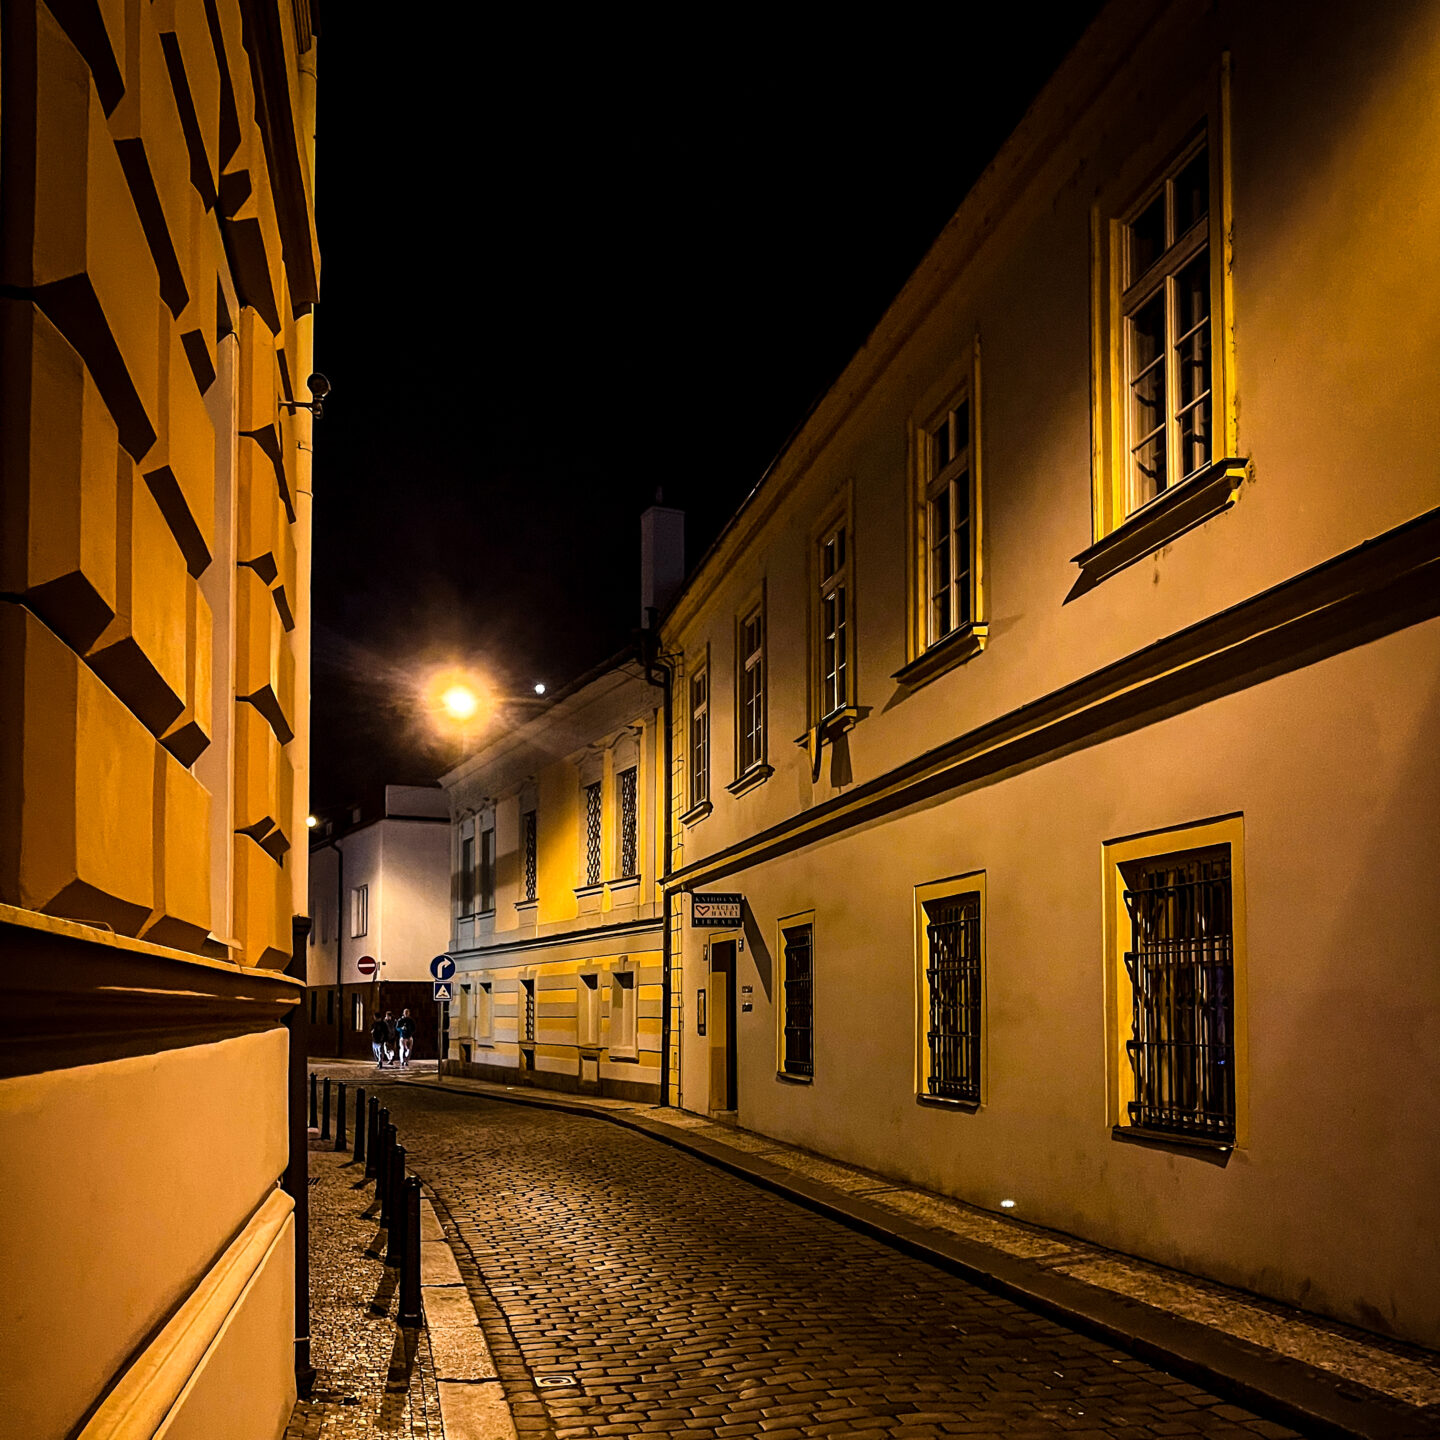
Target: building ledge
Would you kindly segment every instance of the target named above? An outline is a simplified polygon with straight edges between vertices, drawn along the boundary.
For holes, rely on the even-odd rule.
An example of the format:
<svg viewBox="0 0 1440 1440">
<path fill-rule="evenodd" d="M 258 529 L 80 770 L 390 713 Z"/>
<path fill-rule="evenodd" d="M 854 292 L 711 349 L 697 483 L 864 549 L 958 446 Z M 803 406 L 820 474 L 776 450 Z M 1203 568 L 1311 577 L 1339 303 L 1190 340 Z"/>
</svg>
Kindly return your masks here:
<svg viewBox="0 0 1440 1440">
<path fill-rule="evenodd" d="M 988 625 L 984 623 L 972 623 L 959 629 L 926 650 L 895 672 L 891 678 L 910 689 L 916 689 L 980 654 L 986 647 L 988 639 Z"/>
<path fill-rule="evenodd" d="M 726 787 L 727 793 L 737 797 L 757 788 L 771 777 L 774 771 L 770 765 L 762 763 L 752 767 Z"/>
<path fill-rule="evenodd" d="M 1066 598 L 1074 599 L 1112 575 L 1165 546 L 1186 531 L 1209 520 L 1231 505 L 1247 471 L 1247 461 L 1235 457 L 1218 460 L 1205 470 L 1162 493 L 1128 517 L 1124 523 L 1072 559 L 1082 572 Z"/>
<path fill-rule="evenodd" d="M 679 816 L 679 820 L 682 825 L 690 826 L 706 818 L 712 813 L 713 807 L 712 803 L 707 799 L 694 806 Z"/>
</svg>

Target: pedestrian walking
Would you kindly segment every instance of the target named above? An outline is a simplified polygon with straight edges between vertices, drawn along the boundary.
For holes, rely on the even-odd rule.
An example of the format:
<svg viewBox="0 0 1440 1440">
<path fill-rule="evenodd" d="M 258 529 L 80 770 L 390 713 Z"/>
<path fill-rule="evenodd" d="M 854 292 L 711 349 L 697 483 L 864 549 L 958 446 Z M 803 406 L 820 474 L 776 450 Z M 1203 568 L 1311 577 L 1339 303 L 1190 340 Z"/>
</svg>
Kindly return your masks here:
<svg viewBox="0 0 1440 1440">
<path fill-rule="evenodd" d="M 386 1027 L 384 1019 L 377 1016 L 371 1026 L 371 1032 L 372 1048 L 376 1062 L 377 1068 L 383 1068 L 385 1061 Z"/>
<path fill-rule="evenodd" d="M 397 1028 L 392 1012 L 387 1010 L 384 1015 L 384 1042 L 385 1050 L 392 1063 L 398 1063 L 398 1041 Z"/>
<path fill-rule="evenodd" d="M 408 1008 L 404 1008 L 401 1018 L 396 1023 L 396 1029 L 399 1042 L 400 1065 L 407 1067 L 413 1047 L 415 1031 L 415 1023 Z"/>
</svg>

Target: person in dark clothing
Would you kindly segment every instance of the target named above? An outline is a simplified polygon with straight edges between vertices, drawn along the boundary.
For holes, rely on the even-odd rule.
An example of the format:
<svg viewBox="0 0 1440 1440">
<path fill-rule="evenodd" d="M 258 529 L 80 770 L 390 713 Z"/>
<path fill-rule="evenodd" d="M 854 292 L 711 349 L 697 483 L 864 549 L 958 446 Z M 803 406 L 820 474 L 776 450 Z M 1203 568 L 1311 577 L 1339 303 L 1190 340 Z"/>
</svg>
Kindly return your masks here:
<svg viewBox="0 0 1440 1440">
<path fill-rule="evenodd" d="M 386 1034 L 385 1021 L 377 1015 L 371 1027 L 372 1048 L 378 1069 L 383 1068 L 385 1061 L 385 1050 Z"/>
<path fill-rule="evenodd" d="M 411 1016 L 410 1010 L 406 1008 L 396 1023 L 396 1027 L 399 1043 L 399 1062 L 401 1066 L 408 1066 L 409 1060 L 413 1046 L 415 1033 L 415 1022 Z"/>
<path fill-rule="evenodd" d="M 394 1063 L 398 1063 L 398 1041 L 397 1028 L 391 1011 L 386 1011 L 384 1017 L 384 1045 L 387 1056 Z"/>
</svg>

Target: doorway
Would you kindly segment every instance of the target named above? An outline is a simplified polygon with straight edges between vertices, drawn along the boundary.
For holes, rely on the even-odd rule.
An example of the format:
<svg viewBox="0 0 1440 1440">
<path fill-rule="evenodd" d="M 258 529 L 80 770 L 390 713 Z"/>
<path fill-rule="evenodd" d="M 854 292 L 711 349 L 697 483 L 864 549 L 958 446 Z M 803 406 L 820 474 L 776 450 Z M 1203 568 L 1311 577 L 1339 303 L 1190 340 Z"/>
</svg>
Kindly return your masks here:
<svg viewBox="0 0 1440 1440">
<path fill-rule="evenodd" d="M 709 1108 L 711 1113 L 733 1113 L 738 1109 L 737 1086 L 737 1029 L 736 942 L 732 939 L 710 941 L 708 983 L 710 1091 Z"/>
</svg>

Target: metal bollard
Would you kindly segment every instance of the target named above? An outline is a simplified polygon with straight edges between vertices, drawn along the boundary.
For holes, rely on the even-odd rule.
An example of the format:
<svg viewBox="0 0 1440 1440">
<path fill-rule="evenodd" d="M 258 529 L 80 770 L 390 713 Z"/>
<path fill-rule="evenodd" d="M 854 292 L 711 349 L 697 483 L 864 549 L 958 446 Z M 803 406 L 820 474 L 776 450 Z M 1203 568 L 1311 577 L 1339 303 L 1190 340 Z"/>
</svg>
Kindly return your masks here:
<svg viewBox="0 0 1440 1440">
<path fill-rule="evenodd" d="M 398 1323 L 403 1327 L 419 1326 L 422 1322 L 421 1302 L 420 1179 L 412 1174 L 404 1182 L 401 1226 L 404 1234 L 404 1247 L 401 1260 Z"/>
<path fill-rule="evenodd" d="M 346 1086 L 345 1082 L 339 1082 L 338 1087 L 336 1124 L 334 1148 L 336 1152 L 343 1152 L 347 1149 L 346 1136 L 347 1121 L 346 1110 Z"/>
<path fill-rule="evenodd" d="M 327 1141 L 330 1137 L 331 1109 L 331 1086 L 330 1077 L 326 1076 L 323 1081 L 322 1092 L 323 1096 L 322 1107 L 322 1117 L 320 1131 L 320 1138 Z"/>
<path fill-rule="evenodd" d="M 393 1165 L 393 1154 L 398 1145 L 396 1126 L 388 1122 L 383 1128 L 381 1150 L 378 1164 L 377 1187 L 377 1197 L 381 1203 L 380 1225 L 387 1229 L 391 1221 Z"/>
<path fill-rule="evenodd" d="M 388 1192 L 391 1198 L 391 1207 L 387 1249 L 384 1262 L 387 1267 L 399 1267 L 402 1262 L 405 1240 L 405 1148 L 397 1143 L 392 1159 L 392 1174 Z"/>
<path fill-rule="evenodd" d="M 317 1075 L 311 1071 L 310 1076 L 310 1094 L 309 1127 L 314 1130 L 318 1124 L 317 1099 Z"/>
<path fill-rule="evenodd" d="M 377 1176 L 376 1164 L 379 1142 L 379 1126 L 378 1122 L 379 1102 L 378 1097 L 370 1096 L 368 1103 L 366 1147 L 367 1151 L 364 1178 L 368 1180 Z"/>
<path fill-rule="evenodd" d="M 366 1151 L 367 1112 L 365 1089 L 357 1087 L 356 1100 L 356 1115 L 353 1163 L 357 1164 L 365 1159 Z"/>
</svg>

